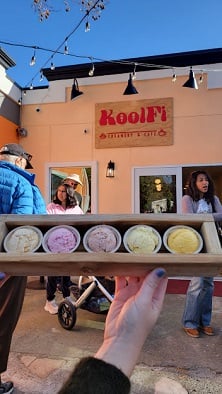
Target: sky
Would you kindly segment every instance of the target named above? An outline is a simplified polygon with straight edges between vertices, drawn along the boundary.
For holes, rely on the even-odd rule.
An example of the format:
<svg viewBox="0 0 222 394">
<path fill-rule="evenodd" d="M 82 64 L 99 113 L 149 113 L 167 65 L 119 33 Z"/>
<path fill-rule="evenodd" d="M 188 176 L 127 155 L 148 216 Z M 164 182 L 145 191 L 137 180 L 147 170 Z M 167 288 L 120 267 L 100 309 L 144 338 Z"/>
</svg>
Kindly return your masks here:
<svg viewBox="0 0 222 394">
<path fill-rule="evenodd" d="M 98 20 L 94 21 L 89 17 L 90 31 L 85 32 L 86 19 L 79 0 L 69 0 L 70 12 L 65 12 L 64 0 L 46 0 L 51 4 L 52 11 L 48 19 L 40 21 L 39 16 L 33 7 L 33 0 L 1 0 L 0 46 L 17 65 L 7 70 L 7 75 L 22 87 L 30 86 L 31 82 L 34 86 L 49 85 L 47 80 L 40 81 L 41 69 L 50 67 L 52 61 L 56 67 L 84 63 L 100 61 L 126 59 L 131 58 L 216 48 L 222 48 L 222 25 L 221 21 L 222 9 L 222 0 L 216 0 L 113 0 L 104 0 L 106 5 Z M 34 53 L 34 47 L 44 48 L 35 52 L 36 62 L 34 66 L 30 66 L 30 60 Z M 68 55 L 64 55 L 65 40 L 67 36 Z"/>
</svg>

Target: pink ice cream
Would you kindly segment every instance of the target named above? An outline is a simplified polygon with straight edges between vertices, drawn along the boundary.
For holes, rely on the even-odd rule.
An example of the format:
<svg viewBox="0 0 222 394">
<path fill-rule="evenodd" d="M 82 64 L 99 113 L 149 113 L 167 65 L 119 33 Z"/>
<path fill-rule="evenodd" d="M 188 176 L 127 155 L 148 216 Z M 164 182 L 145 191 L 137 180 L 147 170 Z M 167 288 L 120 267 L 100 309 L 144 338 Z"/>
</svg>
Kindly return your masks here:
<svg viewBox="0 0 222 394">
<path fill-rule="evenodd" d="M 49 251 L 53 253 L 68 253 L 72 251 L 75 247 L 77 243 L 77 238 L 75 234 L 70 230 L 65 228 L 58 228 L 60 229 L 55 229 L 49 233 L 49 234 L 46 241 Z"/>
<path fill-rule="evenodd" d="M 87 236 L 86 243 L 89 249 L 93 252 L 113 252 L 113 251 L 117 246 L 117 239 L 115 234 L 113 230 L 110 228 L 104 225 L 105 226 L 97 226 L 90 231 Z"/>
</svg>

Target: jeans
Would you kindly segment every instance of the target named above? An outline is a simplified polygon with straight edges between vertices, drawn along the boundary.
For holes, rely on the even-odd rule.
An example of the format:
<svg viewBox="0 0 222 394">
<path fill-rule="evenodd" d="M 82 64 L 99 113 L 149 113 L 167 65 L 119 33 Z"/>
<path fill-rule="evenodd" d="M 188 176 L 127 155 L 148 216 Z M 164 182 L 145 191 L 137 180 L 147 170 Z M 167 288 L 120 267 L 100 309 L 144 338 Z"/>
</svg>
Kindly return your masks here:
<svg viewBox="0 0 222 394">
<path fill-rule="evenodd" d="M 56 289 L 57 289 L 58 277 L 54 276 L 49 276 L 47 279 L 47 284 L 46 288 L 47 298 L 48 301 L 52 301 L 55 297 Z M 64 277 L 59 277 L 61 280 L 61 288 L 64 299 L 65 298 L 69 296 L 70 296 L 70 288 L 69 290 L 70 282 L 70 276 L 62 276 Z"/>
<path fill-rule="evenodd" d="M 210 326 L 212 311 L 212 300 L 214 288 L 214 283 L 212 277 L 195 277 L 191 279 L 187 292 L 184 311 L 182 321 L 183 326 L 188 328 L 197 329 L 201 326 Z"/>
</svg>

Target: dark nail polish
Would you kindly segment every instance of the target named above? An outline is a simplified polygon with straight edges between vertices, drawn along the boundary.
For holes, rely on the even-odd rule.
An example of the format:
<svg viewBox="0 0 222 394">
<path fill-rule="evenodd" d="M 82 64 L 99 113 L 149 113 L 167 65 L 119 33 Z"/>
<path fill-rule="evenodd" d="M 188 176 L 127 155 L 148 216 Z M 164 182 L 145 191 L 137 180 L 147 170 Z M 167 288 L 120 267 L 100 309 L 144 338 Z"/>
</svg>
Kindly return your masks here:
<svg viewBox="0 0 222 394">
<path fill-rule="evenodd" d="M 163 269 L 161 268 L 156 270 L 156 275 L 160 278 L 165 276 L 166 275 L 166 271 Z"/>
</svg>

